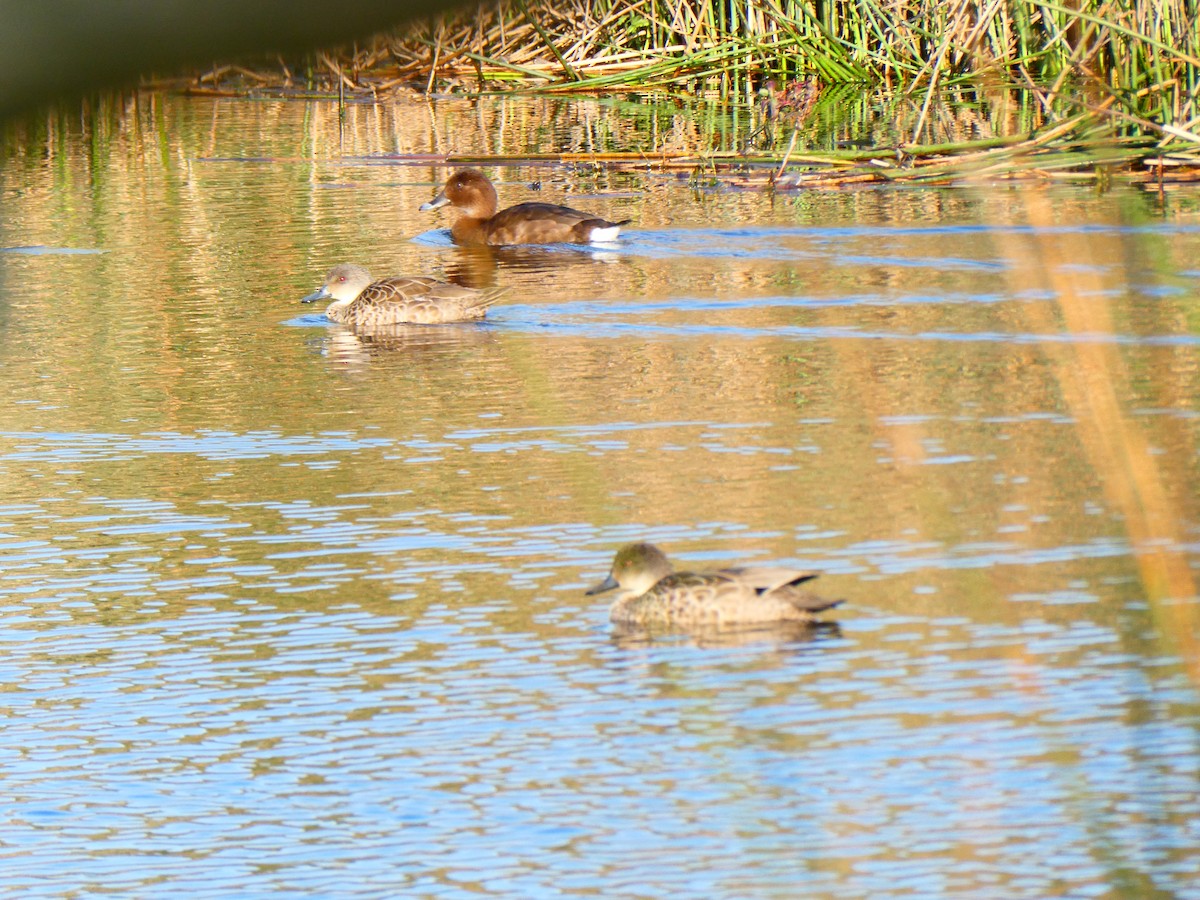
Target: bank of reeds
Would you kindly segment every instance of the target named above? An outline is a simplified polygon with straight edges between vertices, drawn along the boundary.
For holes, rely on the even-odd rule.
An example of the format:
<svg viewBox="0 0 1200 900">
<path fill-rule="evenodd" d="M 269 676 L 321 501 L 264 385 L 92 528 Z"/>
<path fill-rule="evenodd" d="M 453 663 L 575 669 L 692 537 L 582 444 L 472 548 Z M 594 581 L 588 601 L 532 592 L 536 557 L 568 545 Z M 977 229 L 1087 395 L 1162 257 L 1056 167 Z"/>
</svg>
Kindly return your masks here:
<svg viewBox="0 0 1200 900">
<path fill-rule="evenodd" d="M 781 78 L 818 77 L 824 84 L 859 83 L 925 92 L 988 75 L 1042 91 L 1049 105 L 1066 90 L 1086 92 L 1093 104 L 1114 96 L 1118 111 L 1194 138 L 1200 118 L 1200 3 L 1195 0 L 598 0 L 508 0 L 498 5 L 479 5 L 423 25 L 406 27 L 338 58 L 326 56 L 320 63 L 354 85 L 363 72 L 394 82 L 423 82 L 431 89 L 446 82 L 488 87 L 515 82 L 542 90 L 593 90 L 710 87 L 749 94 L 763 73 Z"/>
<path fill-rule="evenodd" d="M 1200 153 L 1200 0 L 597 0 L 506 0 L 498 5 L 472 6 L 440 19 L 380 36 L 364 46 L 318 55 L 285 71 L 295 85 L 378 95 L 403 86 L 427 92 L 533 89 L 541 92 L 647 90 L 718 94 L 726 103 L 770 107 L 765 86 L 857 84 L 908 96 L 920 111 L 898 143 L 930 143 L 929 119 L 940 90 L 965 85 L 995 84 L 1030 90 L 1043 109 L 1045 122 L 1061 139 L 1101 141 L 1103 130 L 1134 158 L 1171 151 L 1177 161 Z M 784 108 L 777 130 L 794 150 L 804 115 Z M 1159 174 L 1176 168 L 1161 164 Z"/>
</svg>

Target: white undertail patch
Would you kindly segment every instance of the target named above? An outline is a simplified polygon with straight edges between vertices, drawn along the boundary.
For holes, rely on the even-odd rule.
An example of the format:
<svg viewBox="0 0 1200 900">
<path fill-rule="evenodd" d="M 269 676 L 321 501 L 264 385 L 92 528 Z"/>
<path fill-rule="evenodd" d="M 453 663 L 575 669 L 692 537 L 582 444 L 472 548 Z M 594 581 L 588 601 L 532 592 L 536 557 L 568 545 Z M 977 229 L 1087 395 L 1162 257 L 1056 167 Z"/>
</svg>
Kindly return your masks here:
<svg viewBox="0 0 1200 900">
<path fill-rule="evenodd" d="M 589 243 L 611 242 L 616 240 L 620 231 L 620 226 L 613 226 L 604 228 L 596 228 L 592 229 L 589 235 Z"/>
</svg>

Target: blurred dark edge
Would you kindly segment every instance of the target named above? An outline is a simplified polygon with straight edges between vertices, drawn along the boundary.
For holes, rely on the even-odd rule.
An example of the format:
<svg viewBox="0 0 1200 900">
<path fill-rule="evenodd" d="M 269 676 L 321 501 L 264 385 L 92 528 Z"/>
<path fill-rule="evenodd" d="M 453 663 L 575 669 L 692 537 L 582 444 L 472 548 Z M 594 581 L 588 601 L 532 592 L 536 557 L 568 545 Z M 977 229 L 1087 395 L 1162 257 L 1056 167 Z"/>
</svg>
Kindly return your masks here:
<svg viewBox="0 0 1200 900">
<path fill-rule="evenodd" d="M 265 58 L 346 44 L 392 28 L 407 20 L 433 16 L 462 0 L 18 0 L 0 3 L 0 118 L 101 91 L 135 85 L 140 77 L 170 77 L 216 64 Z"/>
</svg>

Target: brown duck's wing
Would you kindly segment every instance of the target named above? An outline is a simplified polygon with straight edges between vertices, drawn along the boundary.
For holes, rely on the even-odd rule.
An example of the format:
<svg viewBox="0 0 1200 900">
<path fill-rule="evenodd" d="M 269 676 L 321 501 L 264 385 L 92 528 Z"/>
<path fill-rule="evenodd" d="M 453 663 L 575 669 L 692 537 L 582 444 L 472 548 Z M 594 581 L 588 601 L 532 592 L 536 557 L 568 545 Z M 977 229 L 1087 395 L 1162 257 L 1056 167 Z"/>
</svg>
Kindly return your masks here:
<svg viewBox="0 0 1200 900">
<path fill-rule="evenodd" d="M 612 227 L 625 223 L 610 222 L 595 215 L 568 207 L 552 204 L 531 202 L 509 207 L 497 213 L 486 224 L 488 244 L 549 243 L 587 241 L 592 229 Z"/>
<path fill-rule="evenodd" d="M 345 312 L 346 319 L 357 327 L 365 328 L 399 324 L 438 324 L 483 318 L 488 307 L 495 303 L 505 291 L 499 290 L 484 292 L 422 276 L 395 276 L 377 281 L 365 288 Z"/>
</svg>

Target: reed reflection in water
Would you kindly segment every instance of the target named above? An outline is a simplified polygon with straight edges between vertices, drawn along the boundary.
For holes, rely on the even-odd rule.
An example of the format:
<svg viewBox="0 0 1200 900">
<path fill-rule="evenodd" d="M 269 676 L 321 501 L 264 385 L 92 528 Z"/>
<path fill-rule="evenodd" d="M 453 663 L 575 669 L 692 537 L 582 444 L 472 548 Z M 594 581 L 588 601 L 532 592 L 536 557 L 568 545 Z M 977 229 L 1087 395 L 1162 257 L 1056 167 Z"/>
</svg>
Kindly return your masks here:
<svg viewBox="0 0 1200 900">
<path fill-rule="evenodd" d="M 441 120 L 381 107 L 356 108 L 340 132 L 334 105 L 192 101 L 155 97 L 83 128 L 64 119 L 8 151 L 0 171 L 0 246 L 50 249 L 0 255 L 0 547 L 0 715 L 8 816 L 0 829 L 0 890 L 18 896 L 207 894 L 213 896 L 1004 896 L 1198 896 L 1197 511 L 1196 204 L 1187 197 L 980 189 L 784 195 L 698 193 L 660 174 L 505 168 L 495 173 L 513 203 L 537 176 L 545 200 L 588 194 L 599 211 L 638 223 L 612 252 L 464 253 L 416 209 L 444 172 L 370 154 L 540 146 L 535 123 L 555 120 L 533 100 L 444 107 Z M 825 630 L 644 636 L 614 630 L 584 589 L 604 575 L 617 545 L 651 539 L 688 568 L 771 562 L 820 571 L 821 592 L 849 600 Z M 331 262 L 508 285 L 511 296 L 480 325 L 363 337 L 326 324 L 296 302 Z M 636 136 L 638 122 L 619 118 L 609 133 Z"/>
</svg>

